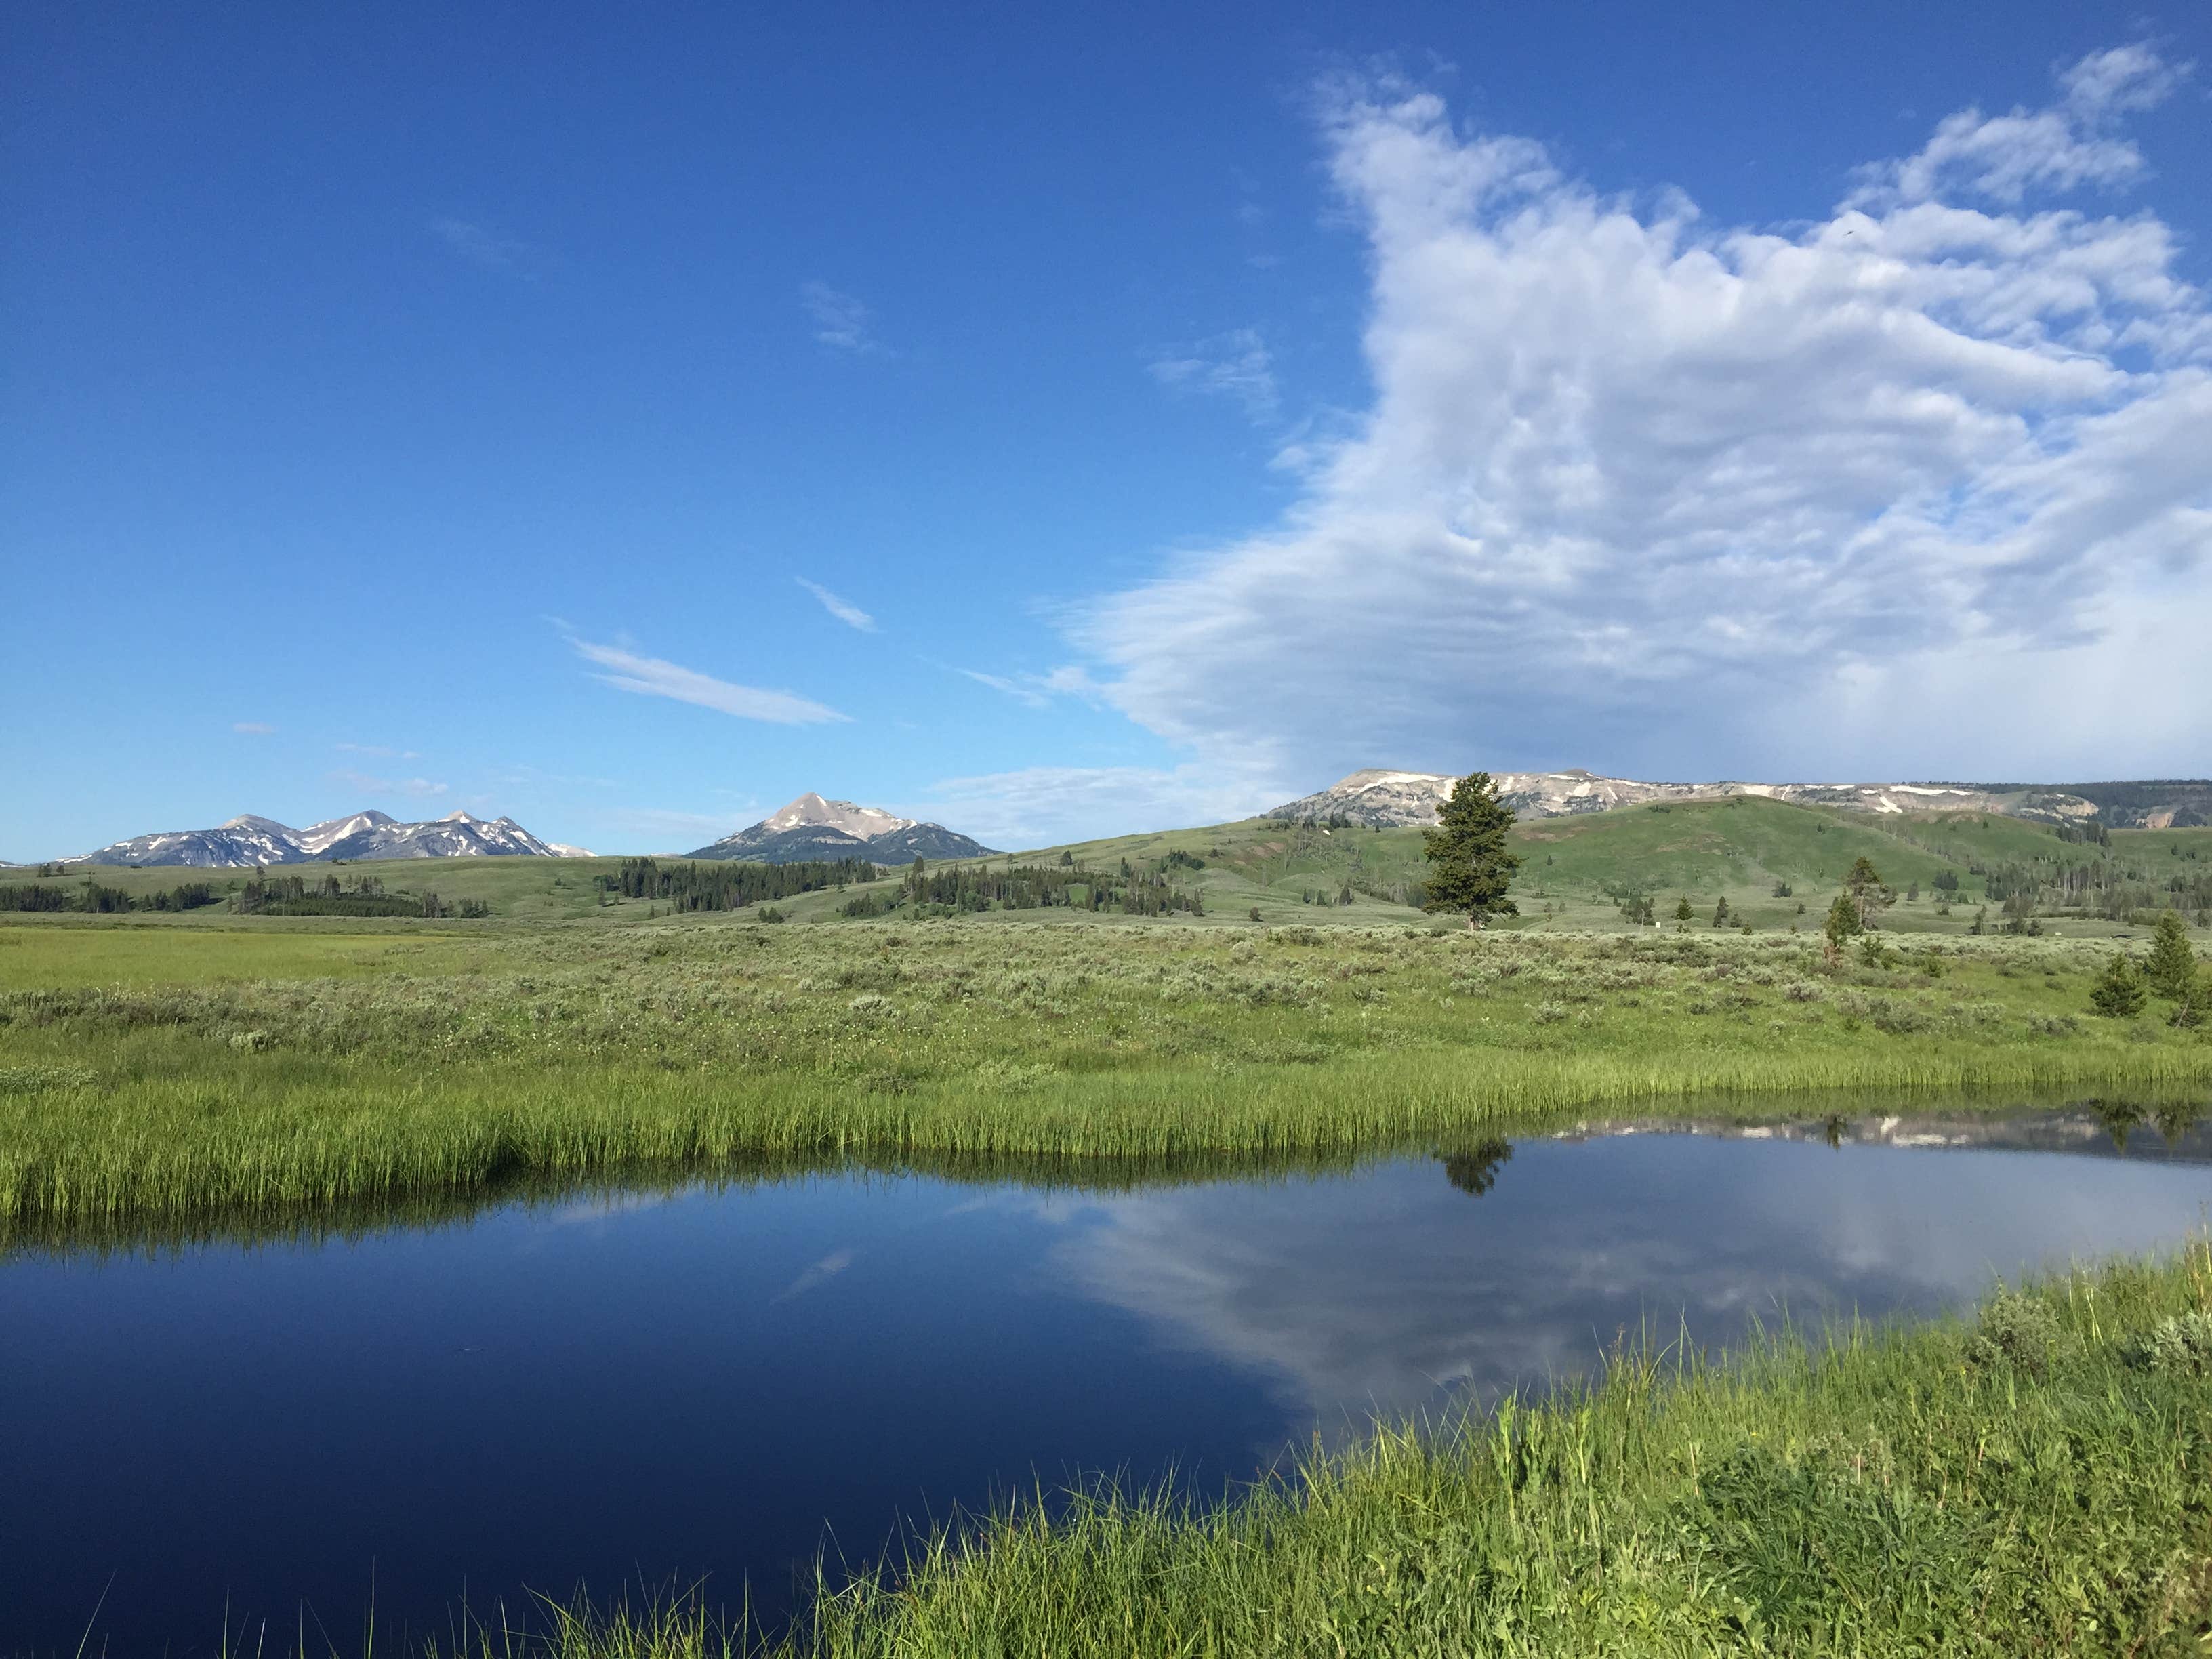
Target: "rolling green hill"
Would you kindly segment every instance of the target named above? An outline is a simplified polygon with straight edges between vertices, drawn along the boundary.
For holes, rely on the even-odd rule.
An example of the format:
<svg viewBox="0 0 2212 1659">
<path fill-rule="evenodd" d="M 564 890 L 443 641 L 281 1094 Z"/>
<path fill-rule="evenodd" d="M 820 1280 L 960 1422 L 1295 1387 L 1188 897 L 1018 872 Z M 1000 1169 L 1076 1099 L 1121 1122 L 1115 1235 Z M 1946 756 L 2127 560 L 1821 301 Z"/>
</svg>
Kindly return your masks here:
<svg viewBox="0 0 2212 1659">
<path fill-rule="evenodd" d="M 1686 897 L 1698 928 L 1709 928 L 1718 900 L 1759 931 L 1814 927 L 1854 860 L 1866 856 L 1901 895 L 1884 922 L 1894 930 L 1964 932 L 1984 904 L 1996 927 L 2007 895 L 2026 890 L 2039 925 L 2074 936 L 2116 935 L 2141 927 L 2142 911 L 2176 904 L 2200 923 L 2212 910 L 2212 829 L 2110 831 L 2109 842 L 2066 841 L 2047 825 L 1971 813 L 1881 816 L 1741 797 L 1718 800 L 1653 804 L 1517 824 L 1512 840 L 1525 861 L 1514 889 L 1522 930 L 1626 927 L 1617 898 L 1648 895 L 1666 926 Z M 1413 921 L 1425 869 L 1419 830 L 1324 827 L 1261 818 L 1060 845 L 966 861 L 974 869 L 1029 866 L 1165 874 L 1202 897 L 1208 923 L 1248 925 L 1254 909 L 1267 923 Z M 124 920 L 151 925 L 464 931 L 543 924 L 621 926 L 666 919 L 666 905 L 611 895 L 600 884 L 621 869 L 621 859 L 476 858 L 338 866 L 345 879 L 375 873 L 393 890 L 488 904 L 490 921 L 238 917 L 225 901 L 188 912 L 137 913 Z M 245 882 L 242 872 L 112 868 L 96 872 L 100 883 L 139 895 L 169 890 L 186 878 L 208 879 L 220 901 Z M 794 922 L 835 921 L 853 893 L 825 890 L 778 902 L 775 907 Z M 0 885 L 77 886 L 88 872 L 47 878 L 6 871 Z M 686 916 L 690 924 L 757 920 L 742 912 Z M 1039 914 L 1053 921 L 1082 921 L 1089 913 L 1059 908 Z M 894 872 L 877 890 L 889 899 L 899 878 Z"/>
</svg>

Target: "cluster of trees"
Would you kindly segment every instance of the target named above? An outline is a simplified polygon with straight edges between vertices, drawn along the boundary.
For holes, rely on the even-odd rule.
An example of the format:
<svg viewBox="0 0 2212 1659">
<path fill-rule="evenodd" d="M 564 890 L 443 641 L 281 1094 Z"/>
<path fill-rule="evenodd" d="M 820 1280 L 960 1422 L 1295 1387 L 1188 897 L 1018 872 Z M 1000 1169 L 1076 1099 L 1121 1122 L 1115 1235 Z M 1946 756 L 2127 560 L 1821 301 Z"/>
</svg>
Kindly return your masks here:
<svg viewBox="0 0 2212 1659">
<path fill-rule="evenodd" d="M 2203 919 L 2212 916 L 2212 871 L 2190 849 L 2170 844 L 2167 858 L 2071 857 L 2057 854 L 1991 864 L 1969 863 L 1970 872 L 1982 877 L 1988 902 L 2004 907 L 2007 916 L 2019 921 L 2039 914 L 2124 921 L 2141 913 L 2175 908 Z M 1946 871 L 1933 884 L 1947 894 L 1957 891 L 1957 876 Z"/>
<path fill-rule="evenodd" d="M 1629 883 L 1610 882 L 1604 884 L 1603 891 L 1615 904 L 1624 921 L 1632 926 L 1650 926 L 1656 924 L 1656 915 L 1650 896 L 1639 887 Z"/>
<path fill-rule="evenodd" d="M 917 859 L 893 894 L 862 894 L 843 906 L 843 915 L 861 917 L 886 914 L 903 904 L 933 907 L 950 912 L 1062 908 L 1141 916 L 1205 914 L 1200 892 L 1180 887 L 1168 876 L 1170 867 L 1199 867 L 1200 860 L 1177 852 L 1151 870 L 1139 872 L 1125 859 L 1117 874 L 1088 870 L 1068 862 L 1056 867 L 1007 865 L 932 869 Z"/>
<path fill-rule="evenodd" d="M 2090 989 L 2091 1006 L 2097 1013 L 2109 1018 L 2131 1018 L 2142 1012 L 2153 994 L 2173 1003 L 2167 1024 L 2182 1028 L 2199 1027 L 2212 1020 L 2212 981 L 2188 942 L 2186 928 L 2177 912 L 2169 910 L 2160 916 L 2148 957 L 2140 969 L 2124 951 L 2117 952 Z"/>
<path fill-rule="evenodd" d="M 1878 927 L 1881 912 L 1896 902 L 1897 893 L 1884 882 L 1869 858 L 1859 856 L 1844 878 L 1844 890 L 1834 898 L 1823 926 L 1826 962 L 1832 969 L 1839 963 L 1843 947 L 1850 939 L 1870 933 Z"/>
<path fill-rule="evenodd" d="M 774 864 L 749 861 L 661 864 L 650 857 L 625 859 L 617 874 L 599 876 L 598 884 L 604 892 L 669 903 L 672 911 L 726 911 L 807 892 L 877 882 L 884 872 L 868 861 L 853 859 Z"/>
<path fill-rule="evenodd" d="M 232 907 L 240 915 L 414 917 L 430 919 L 488 917 L 490 907 L 481 900 L 464 899 L 448 903 L 432 890 L 419 894 L 387 890 L 380 878 L 367 875 L 349 884 L 333 872 L 315 882 L 300 875 L 272 876 L 258 871 L 238 892 Z"/>
<path fill-rule="evenodd" d="M 137 910 L 181 912 L 219 902 L 223 896 L 205 882 L 182 884 L 173 889 L 136 894 L 87 879 L 76 888 L 28 884 L 0 885 L 0 911 L 121 913 Z"/>
</svg>

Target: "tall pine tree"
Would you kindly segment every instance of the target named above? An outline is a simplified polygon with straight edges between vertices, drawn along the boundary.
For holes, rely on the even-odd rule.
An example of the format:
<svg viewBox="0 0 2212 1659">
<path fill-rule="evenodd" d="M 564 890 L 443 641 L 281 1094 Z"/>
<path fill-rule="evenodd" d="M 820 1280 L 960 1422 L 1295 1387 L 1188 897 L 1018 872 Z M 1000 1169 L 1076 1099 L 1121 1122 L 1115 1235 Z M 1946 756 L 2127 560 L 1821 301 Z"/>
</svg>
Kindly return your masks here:
<svg viewBox="0 0 2212 1659">
<path fill-rule="evenodd" d="M 2163 997 L 2179 1000 L 2185 999 L 2197 975 L 2197 964 L 2187 937 L 2186 926 L 2177 910 L 2168 909 L 2160 913 L 2154 932 L 2153 946 L 2145 965 L 2144 976 L 2152 989 Z"/>
<path fill-rule="evenodd" d="M 1506 836 L 1516 815 L 1500 802 L 1495 784 L 1487 772 L 1477 771 L 1460 779 L 1439 814 L 1438 828 L 1424 832 L 1424 851 L 1431 866 L 1425 909 L 1431 913 L 1466 914 L 1470 929 L 1481 927 L 1492 915 L 1518 915 L 1517 906 L 1506 896 L 1511 876 L 1522 860 L 1506 848 Z"/>
</svg>

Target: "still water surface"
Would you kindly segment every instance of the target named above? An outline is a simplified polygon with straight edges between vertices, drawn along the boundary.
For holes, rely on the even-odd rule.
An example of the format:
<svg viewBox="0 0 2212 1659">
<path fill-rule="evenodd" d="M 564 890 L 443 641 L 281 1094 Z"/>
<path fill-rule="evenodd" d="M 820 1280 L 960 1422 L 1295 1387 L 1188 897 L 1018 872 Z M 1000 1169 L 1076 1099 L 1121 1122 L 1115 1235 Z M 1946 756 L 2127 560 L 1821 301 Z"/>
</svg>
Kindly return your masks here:
<svg viewBox="0 0 2212 1659">
<path fill-rule="evenodd" d="M 1817 1132 L 1635 1134 L 1521 1141 L 1505 1159 L 1399 1158 L 1341 1172 L 1097 1190 L 855 1172 L 495 1208 L 466 1223 L 342 1240 L 0 1259 L 0 1653 L 73 1651 L 92 1612 L 112 1652 L 211 1653 L 224 1626 L 295 1632 L 303 1601 L 337 1635 L 356 1632 L 373 1584 L 380 1642 L 404 1626 L 442 1631 L 453 1601 L 701 1577 L 733 1602 L 744 1583 L 774 1607 L 828 1536 L 850 1559 L 878 1555 L 899 1523 L 1102 1469 L 1152 1482 L 1172 1471 L 1205 1493 L 1268 1467 L 1291 1443 L 1583 1370 L 1619 1330 L 1647 1322 L 1726 1343 L 1757 1316 L 1928 1312 L 1972 1300 L 1997 1276 L 2094 1253 L 2162 1249 L 2205 1224 L 2212 1200 L 2212 1144 L 2137 1129 L 2124 1152 L 2083 1117 L 1849 1125 L 1833 1147 Z"/>
</svg>

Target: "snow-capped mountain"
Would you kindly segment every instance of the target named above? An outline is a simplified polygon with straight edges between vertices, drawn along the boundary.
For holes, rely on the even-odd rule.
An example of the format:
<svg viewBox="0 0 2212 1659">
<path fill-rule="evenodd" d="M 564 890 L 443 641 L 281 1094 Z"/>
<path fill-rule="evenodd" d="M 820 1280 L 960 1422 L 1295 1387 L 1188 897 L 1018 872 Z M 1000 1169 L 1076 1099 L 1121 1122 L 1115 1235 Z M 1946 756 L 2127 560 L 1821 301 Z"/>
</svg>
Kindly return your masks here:
<svg viewBox="0 0 2212 1659">
<path fill-rule="evenodd" d="M 1492 773 L 1502 801 L 1523 818 L 1557 817 L 1656 800 L 1704 799 L 1752 795 L 1807 805 L 1893 814 L 1911 811 L 1969 811 L 2054 823 L 2077 823 L 2100 817 L 2108 823 L 2157 827 L 2203 822 L 2212 786 L 2199 781 L 2046 786 L 1959 783 L 1776 784 L 1733 781 L 1703 783 L 1652 782 L 1607 777 L 1577 769 L 1544 774 Z M 1457 781 L 1456 776 L 1370 769 L 1354 772 L 1328 788 L 1272 810 L 1268 816 L 1311 822 L 1340 817 L 1359 825 L 1406 826 L 1431 824 Z"/>
<path fill-rule="evenodd" d="M 918 858 L 934 860 L 981 857 L 994 850 L 940 825 L 902 818 L 883 810 L 859 806 L 849 801 L 827 799 L 810 791 L 759 823 L 695 851 L 688 856 L 714 860 L 743 860 L 774 863 L 857 858 L 884 865 L 909 864 Z"/>
<path fill-rule="evenodd" d="M 859 806 L 850 801 L 826 799 L 816 793 L 807 792 L 754 828 L 776 834 L 804 826 L 832 828 L 862 841 L 915 827 L 916 821 L 899 817 L 881 809 Z"/>
<path fill-rule="evenodd" d="M 297 842 L 310 858 L 319 856 L 333 844 L 353 836 L 394 824 L 397 821 L 388 815 L 376 810 L 368 810 L 344 818 L 326 821 L 295 833 Z"/>
<path fill-rule="evenodd" d="M 372 809 L 299 830 L 269 818 L 243 814 L 213 830 L 155 833 L 118 842 L 70 862 L 118 866 L 181 866 L 211 868 L 237 868 L 338 860 L 363 860 L 452 856 L 590 856 L 583 851 L 543 842 L 507 817 L 485 822 L 460 811 L 430 823 L 404 823 Z"/>
<path fill-rule="evenodd" d="M 506 817 L 486 822 L 459 811 L 426 823 L 400 823 L 388 819 L 328 843 L 319 857 L 361 861 L 434 857 L 498 856 L 556 856 L 550 847 Z"/>
</svg>

